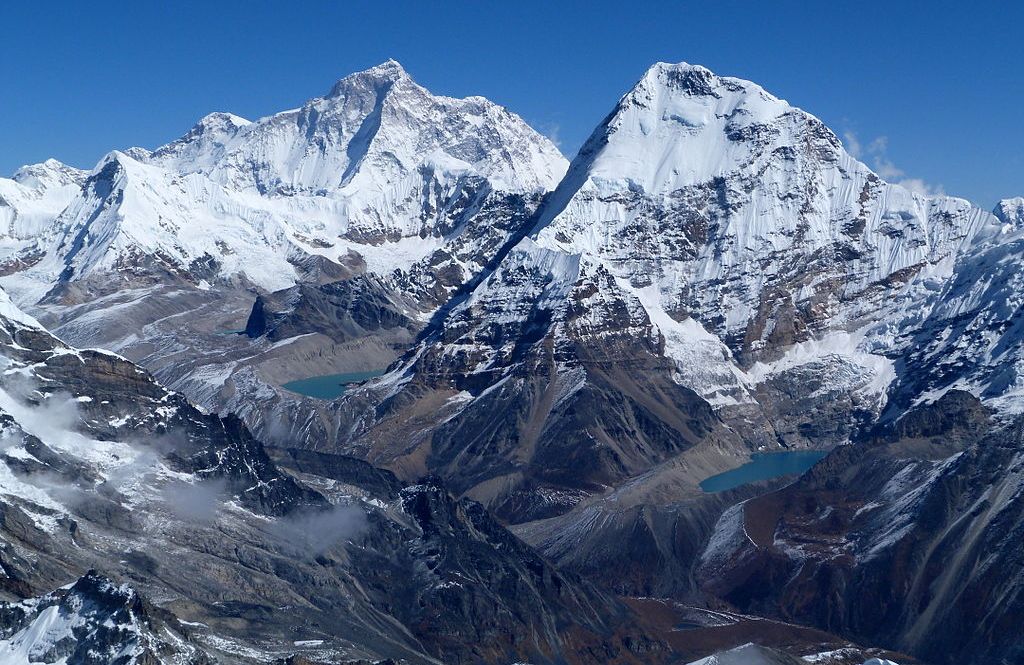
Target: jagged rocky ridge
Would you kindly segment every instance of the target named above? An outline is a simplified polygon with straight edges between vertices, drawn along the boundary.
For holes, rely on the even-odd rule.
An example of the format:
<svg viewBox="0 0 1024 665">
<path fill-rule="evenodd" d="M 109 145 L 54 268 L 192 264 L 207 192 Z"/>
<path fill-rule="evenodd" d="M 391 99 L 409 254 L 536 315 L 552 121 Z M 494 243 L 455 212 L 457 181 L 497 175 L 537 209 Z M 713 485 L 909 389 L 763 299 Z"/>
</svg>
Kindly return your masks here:
<svg viewBox="0 0 1024 665">
<path fill-rule="evenodd" d="M 436 481 L 407 486 L 388 473 L 356 459 L 296 450 L 275 452 L 276 462 L 237 419 L 204 414 L 128 361 L 109 353 L 67 347 L 6 301 L 0 304 L 0 355 L 5 365 L 0 383 L 0 564 L 3 595 L 19 600 L 48 593 L 91 570 L 128 583 L 162 611 L 158 619 L 183 632 L 168 644 L 148 641 L 134 591 L 109 591 L 126 603 L 130 617 L 113 612 L 111 622 L 132 622 L 134 633 L 92 634 L 95 613 L 76 614 L 69 609 L 81 605 L 63 592 L 8 607 L 7 649 L 35 648 L 52 655 L 96 641 L 110 649 L 184 650 L 222 662 L 255 662 L 300 651 L 323 659 L 399 658 L 411 663 L 510 662 L 656 662 L 665 645 L 646 633 L 631 610 L 584 581 L 559 572 L 505 530 L 476 503 L 454 499 Z M 54 645 L 34 639 L 46 626 L 53 627 Z M 33 612 L 64 603 L 68 608 L 47 611 L 42 625 Z M 59 615 L 60 627 L 47 623 Z"/>
<path fill-rule="evenodd" d="M 214 662 L 187 635 L 182 624 L 171 615 L 149 605 L 129 585 L 118 585 L 90 570 L 72 585 L 42 596 L 15 603 L 0 603 L 3 631 L 0 640 L 0 658 L 7 663 L 43 663 L 64 662 L 85 665 L 206 665 Z"/>
</svg>

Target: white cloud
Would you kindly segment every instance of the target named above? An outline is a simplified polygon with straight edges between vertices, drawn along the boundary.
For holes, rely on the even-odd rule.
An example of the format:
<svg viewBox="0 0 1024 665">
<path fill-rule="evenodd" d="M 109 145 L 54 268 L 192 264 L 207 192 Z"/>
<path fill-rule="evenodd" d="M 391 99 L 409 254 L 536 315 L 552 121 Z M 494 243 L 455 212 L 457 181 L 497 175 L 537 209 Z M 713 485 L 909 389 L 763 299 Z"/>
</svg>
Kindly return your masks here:
<svg viewBox="0 0 1024 665">
<path fill-rule="evenodd" d="M 919 178 L 906 178 L 898 182 L 898 184 L 915 193 L 925 197 L 945 196 L 945 192 L 942 185 L 933 186 L 927 183 L 923 180 Z"/>
<path fill-rule="evenodd" d="M 560 124 L 552 122 L 542 126 L 541 133 L 545 135 L 555 146 L 560 151 L 562 151 L 562 142 L 560 136 Z"/>
<path fill-rule="evenodd" d="M 862 151 L 862 147 L 855 133 L 849 130 L 844 132 L 844 146 L 849 154 L 856 159 L 861 159 L 863 153 Z"/>
<path fill-rule="evenodd" d="M 879 176 L 888 181 L 897 181 L 905 175 L 905 172 L 897 167 L 890 159 L 883 155 L 878 155 L 874 157 L 874 170 Z"/>
<path fill-rule="evenodd" d="M 931 185 L 920 178 L 908 177 L 904 170 L 896 166 L 888 155 L 888 136 L 879 136 L 870 141 L 865 147 L 853 131 L 848 130 L 844 132 L 844 145 L 848 153 L 854 158 L 866 162 L 884 180 L 901 186 L 916 194 L 929 197 L 946 195 L 942 185 Z"/>
<path fill-rule="evenodd" d="M 350 505 L 336 505 L 324 510 L 312 510 L 288 515 L 277 519 L 270 532 L 280 539 L 282 543 L 294 546 L 307 555 L 321 555 L 336 545 L 354 537 L 363 531 L 367 524 L 367 514 L 360 508 Z"/>
</svg>

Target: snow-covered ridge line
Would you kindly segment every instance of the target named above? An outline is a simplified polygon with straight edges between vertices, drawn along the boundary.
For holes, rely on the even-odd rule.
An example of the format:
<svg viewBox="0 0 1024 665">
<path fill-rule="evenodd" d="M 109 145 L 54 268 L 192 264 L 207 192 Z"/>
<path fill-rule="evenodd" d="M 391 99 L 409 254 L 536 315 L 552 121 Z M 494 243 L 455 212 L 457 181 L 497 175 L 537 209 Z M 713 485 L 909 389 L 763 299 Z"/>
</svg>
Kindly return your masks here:
<svg viewBox="0 0 1024 665">
<path fill-rule="evenodd" d="M 11 179 L 0 178 L 0 247 L 35 237 L 42 232 L 79 192 L 87 175 L 85 171 L 70 167 L 54 159 L 49 159 L 42 163 L 24 166 L 17 171 Z"/>
<path fill-rule="evenodd" d="M 574 453 L 599 440 L 654 451 L 649 437 L 615 409 L 633 398 L 631 381 L 651 380 L 659 408 L 678 395 L 665 382 L 693 390 L 743 443 L 729 442 L 730 449 L 829 448 L 851 441 L 888 406 L 906 368 L 900 361 L 916 343 L 914 338 L 969 255 L 1013 239 L 1004 221 L 960 198 L 923 196 L 885 180 L 847 152 L 839 138 L 817 118 L 743 79 L 717 76 L 699 65 L 656 63 L 596 129 L 534 219 L 531 228 L 461 300 L 434 318 L 436 326 L 395 373 L 353 391 L 353 400 L 404 402 L 392 388 L 400 375 L 419 392 L 427 385 L 449 400 L 440 425 L 423 425 L 409 437 L 432 433 L 461 465 L 479 451 L 460 448 L 460 441 L 478 438 L 516 452 L 503 461 L 524 477 L 551 464 L 542 456 L 548 432 L 584 433 Z M 495 506 L 522 491 L 524 504 L 560 487 L 515 486 L 502 495 L 482 481 L 491 467 L 466 480 L 454 463 L 441 471 L 478 489 Z M 523 409 L 520 420 L 496 432 L 484 426 L 495 409 Z M 670 405 L 657 423 L 674 428 L 678 406 Z M 363 418 L 340 437 L 358 438 L 369 422 Z M 574 410 L 564 405 L 575 399 L 594 401 Z M 606 437 L 608 429 L 629 434 Z M 592 408 L 590 419 L 576 418 Z"/>
<path fill-rule="evenodd" d="M 431 95 L 392 60 L 379 66 L 340 79 L 328 95 L 312 99 L 299 108 L 251 122 L 229 113 L 210 113 L 181 138 L 153 151 L 136 148 L 108 153 L 89 174 L 67 170 L 60 190 L 26 211 L 0 206 L 0 222 L 9 222 L 0 246 L 0 259 L 10 266 L 4 284 L 20 304 L 33 305 L 59 282 L 80 281 L 98 272 L 129 280 L 140 272 L 160 271 L 194 282 L 224 280 L 252 283 L 271 292 L 309 279 L 304 270 L 343 271 L 361 265 L 381 277 L 406 271 L 442 248 L 468 258 L 466 248 L 485 239 L 463 238 L 470 216 L 504 197 L 536 197 L 554 188 L 568 164 L 551 142 L 509 111 L 479 96 L 460 99 Z M 35 192 L 14 181 L 0 181 L 0 195 L 17 203 Z M 462 273 L 478 269 L 464 258 L 454 260 Z M 64 173 L 54 163 L 43 169 L 51 180 Z"/>
<path fill-rule="evenodd" d="M 522 119 L 481 96 L 460 99 L 433 95 L 414 81 L 398 62 L 391 60 L 373 68 L 344 77 L 335 84 L 326 96 L 312 99 L 298 109 L 285 111 L 251 122 L 230 114 L 218 113 L 204 117 L 185 137 L 154 151 L 147 160 L 180 173 L 203 172 L 215 181 L 239 189 L 254 189 L 271 194 L 276 186 L 282 191 L 321 194 L 378 188 L 386 191 L 394 177 L 415 169 L 427 155 L 439 155 L 445 163 L 470 170 L 489 180 L 499 191 L 518 192 L 546 191 L 553 188 L 565 170 L 565 160 L 551 142 L 528 127 Z M 378 150 L 388 161 L 375 161 Z M 422 133 L 425 126 L 434 136 Z"/>
<path fill-rule="evenodd" d="M 937 285 L 949 280 L 958 261 L 975 248 L 1006 242 L 1007 221 L 1014 213 L 1013 201 L 1004 202 L 995 216 L 955 197 L 924 197 L 901 186 L 887 183 L 845 151 L 839 139 L 817 118 L 743 79 L 718 76 L 699 65 L 657 63 L 627 92 L 581 150 L 535 225 L 531 238 L 539 246 L 586 257 L 611 271 L 625 290 L 637 293 L 678 359 L 704 358 L 700 365 L 720 364 L 722 354 L 706 344 L 701 328 L 723 339 L 745 367 L 757 360 L 774 361 L 788 345 L 836 335 L 856 335 L 856 344 L 839 354 L 858 366 L 866 361 L 867 385 L 879 404 L 892 376 L 883 355 L 898 352 L 892 328 L 915 325 L 917 312 L 930 306 Z M 732 378 L 718 368 L 719 386 L 698 378 L 698 391 L 723 401 L 744 400 L 742 383 L 758 376 Z M 779 314 L 768 310 L 794 308 L 805 319 L 794 332 L 779 331 Z M 694 331 L 682 335 L 675 322 L 681 318 L 699 323 Z M 786 337 L 782 347 L 771 336 Z"/>
</svg>

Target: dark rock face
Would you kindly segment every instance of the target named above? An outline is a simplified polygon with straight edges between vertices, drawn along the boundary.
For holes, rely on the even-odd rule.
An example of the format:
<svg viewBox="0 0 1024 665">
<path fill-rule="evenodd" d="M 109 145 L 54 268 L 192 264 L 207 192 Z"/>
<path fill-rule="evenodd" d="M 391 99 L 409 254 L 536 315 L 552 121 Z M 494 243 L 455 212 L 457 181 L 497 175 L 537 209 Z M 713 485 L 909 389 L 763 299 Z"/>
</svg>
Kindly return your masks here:
<svg viewBox="0 0 1024 665">
<path fill-rule="evenodd" d="M 606 595 L 559 572 L 501 526 L 479 504 L 466 500 L 455 502 L 439 484 L 430 480 L 401 491 L 403 509 L 415 519 L 423 534 L 410 548 L 410 553 L 427 565 L 416 572 L 420 590 L 408 605 L 409 615 L 406 621 L 421 636 L 431 652 L 446 662 L 498 662 L 506 653 L 514 653 L 529 662 L 547 662 L 556 650 L 570 661 L 624 663 L 668 657 L 668 647 L 628 626 L 629 611 Z M 450 525 L 459 523 L 478 535 L 470 540 Z M 492 550 L 503 552 L 503 562 L 494 561 Z M 546 607 L 559 608 L 558 612 L 536 611 Z M 569 619 L 576 626 L 567 632 Z"/>
<path fill-rule="evenodd" d="M 416 306 L 390 290 L 378 279 L 368 275 L 362 275 L 346 280 L 320 285 L 300 285 L 284 291 L 257 297 L 245 328 L 246 334 L 251 337 L 266 336 L 274 342 L 313 332 L 321 333 L 337 342 L 342 342 L 372 334 L 381 334 L 393 329 L 415 330 L 419 327 L 406 313 Z"/>
<path fill-rule="evenodd" d="M 246 335 L 252 338 L 258 337 L 266 334 L 270 326 L 264 298 L 258 294 L 255 300 L 244 330 Z"/>
<path fill-rule="evenodd" d="M 849 385 L 835 380 L 835 376 L 854 375 L 860 370 L 852 364 L 835 356 L 807 363 L 775 374 L 758 384 L 753 391 L 759 410 L 771 425 L 771 431 L 774 438 L 790 447 L 820 448 L 856 438 L 874 423 L 878 414 L 878 397 L 858 390 L 851 390 Z"/>
<path fill-rule="evenodd" d="M 763 489 L 748 487 L 736 491 L 703 495 L 681 493 L 674 497 L 658 493 L 663 481 L 670 481 L 677 469 L 668 468 L 654 472 L 628 484 L 630 489 L 612 492 L 602 499 L 580 504 L 570 511 L 556 517 L 513 526 L 513 532 L 563 569 L 576 572 L 589 579 L 597 580 L 616 593 L 628 597 L 686 599 L 698 594 L 701 580 L 694 575 L 693 568 L 723 511 L 736 502 L 755 495 Z"/>
<path fill-rule="evenodd" d="M 508 195 L 486 189 L 480 191 L 487 194 L 462 210 L 445 232 L 450 233 L 461 231 L 450 242 L 449 246 L 434 253 L 425 260 L 417 263 L 406 273 L 395 274 L 395 279 L 401 290 L 415 298 L 427 312 L 448 304 L 452 298 L 467 290 L 496 266 L 509 249 L 528 233 L 537 213 L 547 195 Z"/>
<path fill-rule="evenodd" d="M 467 491 L 497 476 L 516 472 L 521 478 L 512 491 L 492 507 L 507 520 L 522 522 L 557 515 L 572 507 L 581 498 L 617 484 L 680 452 L 711 432 L 717 423 L 702 401 L 686 389 L 658 379 L 654 368 L 644 369 L 642 361 L 631 367 L 606 367 L 563 404 L 545 405 L 559 387 L 554 364 L 538 363 L 530 376 L 520 376 L 476 403 L 472 412 L 434 432 L 427 467 L 450 478 L 458 491 Z M 532 451 L 525 464 L 514 462 L 525 446 Z"/>
<path fill-rule="evenodd" d="M 65 662 L 71 665 L 211 665 L 216 662 L 195 643 L 172 614 L 154 607 L 127 585 L 119 586 L 93 571 L 89 571 L 71 586 L 37 598 L 15 603 L 0 603 L 0 658 L 27 658 L 27 662 Z"/>
<path fill-rule="evenodd" d="M 813 625 L 861 640 L 905 650 L 931 662 L 1017 662 L 1024 654 L 1024 642 L 1011 626 L 1024 611 L 1018 591 L 1023 583 L 1024 560 L 1013 543 L 1024 535 L 1024 493 L 1020 492 L 1024 423 L 999 426 L 987 421 L 985 410 L 970 394 L 952 392 L 932 406 L 913 411 L 893 427 L 860 444 L 839 448 L 794 485 L 752 500 L 722 519 L 705 555 L 700 573 L 706 580 L 706 588 L 746 611 L 761 612 Z"/>
<path fill-rule="evenodd" d="M 340 414 L 371 425 L 359 439 L 339 442 L 341 448 L 413 476 L 429 472 L 442 476 L 452 489 L 482 501 L 501 518 L 516 523 L 562 515 L 586 497 L 597 495 L 682 453 L 701 441 L 731 441 L 737 449 L 745 444 L 725 428 L 704 399 L 672 380 L 673 364 L 660 353 L 663 341 L 637 303 L 622 294 L 601 298 L 597 287 L 614 288 L 610 276 L 603 270 L 560 285 L 557 276 L 526 265 L 516 266 L 514 259 L 474 292 L 472 303 L 451 310 L 442 326 L 426 336 L 405 372 L 410 379 L 375 409 L 375 422 L 366 423 L 363 408 L 378 401 L 372 387 L 341 405 Z M 566 310 L 545 307 L 546 292 L 556 288 L 571 290 Z M 505 288 L 537 293 L 535 300 L 505 301 Z M 421 420 L 408 417 L 426 410 L 442 395 L 466 396 L 449 400 Z M 416 428 L 406 437 L 379 433 Z M 501 316 L 509 306 L 522 316 Z"/>
<path fill-rule="evenodd" d="M 357 458 L 316 452 L 306 449 L 292 448 L 287 450 L 271 449 L 270 453 L 277 464 L 299 473 L 310 474 L 339 481 L 358 488 L 382 499 L 395 500 L 405 485 L 391 472 L 374 466 Z"/>
</svg>

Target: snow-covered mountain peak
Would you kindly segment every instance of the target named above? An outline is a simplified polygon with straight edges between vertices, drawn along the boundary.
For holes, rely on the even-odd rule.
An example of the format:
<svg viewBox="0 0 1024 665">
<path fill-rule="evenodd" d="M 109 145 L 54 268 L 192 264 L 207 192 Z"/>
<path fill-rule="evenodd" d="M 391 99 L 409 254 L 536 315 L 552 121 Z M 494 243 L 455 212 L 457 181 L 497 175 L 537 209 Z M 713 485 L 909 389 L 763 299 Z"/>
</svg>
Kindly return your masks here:
<svg viewBox="0 0 1024 665">
<path fill-rule="evenodd" d="M 1014 229 L 1024 228 L 1024 197 L 1014 197 L 1001 200 L 996 206 L 993 212 L 997 218 L 1005 224 L 1009 225 Z"/>
<path fill-rule="evenodd" d="M 200 124 L 213 125 L 211 124 L 228 125 L 236 127 L 243 127 L 251 124 L 251 121 L 231 113 L 223 112 L 214 112 L 201 119 Z"/>
<path fill-rule="evenodd" d="M 678 208 L 706 218 L 707 206 L 723 207 L 732 228 L 727 233 L 730 246 L 760 253 L 756 246 L 768 242 L 775 251 L 793 242 L 833 243 L 838 239 L 863 240 L 879 233 L 917 254 L 932 255 L 945 236 L 970 237 L 991 217 L 960 199 L 921 197 L 897 185 L 889 185 L 846 152 L 837 136 L 817 118 L 743 79 L 718 76 L 699 65 L 658 63 L 651 67 L 592 135 L 572 164 L 536 229 L 540 231 L 571 214 L 570 208 L 584 200 L 617 198 L 613 208 L 647 196 L 656 207 Z M 971 219 L 944 229 L 922 222 L 932 208 L 943 217 L 966 215 Z M 606 224 L 620 215 L 607 211 L 589 211 Z M 898 228 L 910 223 L 919 239 L 911 241 Z M 549 229 L 548 235 L 568 236 Z M 782 235 L 773 241 L 767 235 Z"/>
<path fill-rule="evenodd" d="M 590 179 L 600 187 L 602 182 L 612 189 L 625 188 L 650 194 L 666 193 L 686 186 L 704 182 L 748 166 L 767 151 L 795 146 L 805 140 L 819 143 L 821 153 L 837 161 L 840 143 L 833 133 L 814 117 L 769 94 L 757 84 L 739 79 L 718 76 L 700 65 L 656 63 L 621 100 L 611 115 L 594 133 L 571 168 L 586 170 Z"/>
<path fill-rule="evenodd" d="M 568 164 L 552 143 L 504 108 L 480 97 L 457 99 L 433 95 L 417 83 L 396 63 L 392 61 L 342 79 L 329 96 L 313 98 L 300 107 L 251 122 L 230 113 L 209 113 L 182 137 L 154 151 L 135 149 L 109 152 L 88 175 L 83 173 L 67 197 L 32 218 L 4 201 L 30 199 L 31 192 L 15 181 L 0 181 L 0 225 L 9 217 L 19 223 L 6 225 L 18 240 L 6 248 L 8 287 L 18 303 L 34 303 L 59 281 L 80 281 L 96 271 L 130 279 L 156 271 L 166 278 L 197 284 L 241 280 L 271 291 L 291 287 L 313 266 L 341 265 L 352 260 L 351 251 L 364 259 L 369 271 L 385 275 L 407 269 L 465 231 L 469 219 L 485 206 L 530 206 L 559 182 Z M 494 241 L 488 231 L 465 242 L 486 245 Z M 487 259 L 477 256 L 470 263 L 481 264 Z"/>
<path fill-rule="evenodd" d="M 677 63 L 657 62 L 647 70 L 630 94 L 643 90 L 660 87 L 674 90 L 690 96 L 721 97 L 720 89 L 726 81 L 730 83 L 734 93 L 737 88 L 751 87 L 761 90 L 759 86 L 748 81 L 720 77 L 704 66 L 683 62 Z"/>
<path fill-rule="evenodd" d="M 508 192 L 536 192 L 552 190 L 568 166 L 556 147 L 515 115 L 482 97 L 459 99 L 434 95 L 414 81 L 396 61 L 390 61 L 339 80 L 325 97 L 313 98 L 297 109 L 286 111 L 250 123 L 229 114 L 208 115 L 185 136 L 155 151 L 149 161 L 181 173 L 201 172 L 228 188 L 275 196 L 311 195 L 338 198 L 379 193 L 389 198 L 405 198 L 419 168 L 448 163 L 458 172 L 472 172 L 488 180 L 495 189 Z"/>
<path fill-rule="evenodd" d="M 717 128 L 715 120 L 727 120 L 730 129 L 757 123 L 768 122 L 797 109 L 766 91 L 758 84 L 738 78 L 718 76 L 704 66 L 687 64 L 655 63 L 623 98 L 616 113 L 620 118 L 618 126 L 627 125 L 631 122 L 648 123 L 656 119 L 662 122 L 676 123 L 685 129 L 696 130 L 706 127 Z M 629 114 L 630 106 L 639 106 L 658 115 L 653 116 Z M 645 127 L 648 133 L 652 127 Z"/>
<path fill-rule="evenodd" d="M 41 163 L 23 166 L 14 175 L 12 179 L 25 186 L 38 189 L 56 186 L 72 185 L 80 182 L 84 175 L 84 171 L 67 165 L 55 159 L 51 158 Z"/>
<path fill-rule="evenodd" d="M 244 128 L 253 123 L 232 113 L 215 112 L 205 116 L 182 137 L 148 154 L 136 153 L 132 157 L 176 167 L 181 172 L 208 170 L 213 167 L 217 159 L 223 156 L 225 146 Z"/>
<path fill-rule="evenodd" d="M 101 157 L 91 171 L 88 172 L 86 182 L 94 179 L 101 174 L 105 172 L 109 173 L 112 168 L 119 167 L 126 162 L 136 161 L 135 158 L 123 151 L 115 149 L 108 152 Z"/>
<path fill-rule="evenodd" d="M 837 136 L 815 117 L 743 79 L 717 76 L 700 65 L 655 63 L 593 133 L 550 198 L 530 236 L 539 247 L 580 255 L 599 263 L 645 305 L 651 319 L 664 322 L 663 332 L 687 317 L 724 342 L 744 367 L 757 359 L 772 359 L 792 344 L 810 340 L 831 330 L 851 331 L 882 315 L 894 301 L 883 294 L 899 293 L 908 298 L 923 297 L 928 283 L 948 277 L 957 256 L 980 240 L 995 237 L 1001 226 L 993 216 L 961 199 L 920 197 L 902 186 L 887 183 L 845 151 Z"/>
<path fill-rule="evenodd" d="M 44 162 L 21 167 L 11 179 L 0 178 L 0 237 L 19 241 L 36 236 L 63 210 L 79 191 L 88 173 L 50 158 Z"/>
<path fill-rule="evenodd" d="M 187 134 L 176 142 L 185 142 L 202 137 L 217 136 L 229 136 L 235 134 L 238 130 L 251 124 L 251 121 L 231 113 L 223 112 L 213 112 L 200 119 Z"/>
<path fill-rule="evenodd" d="M 400 63 L 392 59 L 388 59 L 387 61 L 365 70 L 348 75 L 339 80 L 332 88 L 327 97 L 336 97 L 350 94 L 353 89 L 359 87 L 365 88 L 370 87 L 380 90 L 389 88 L 399 82 L 414 84 L 412 78 Z"/>
<path fill-rule="evenodd" d="M 122 184 L 124 179 L 134 170 L 143 167 L 141 163 L 131 156 L 119 150 L 113 150 L 102 157 L 88 174 L 82 184 L 82 193 L 100 198 L 108 196 L 114 188 Z"/>
</svg>

